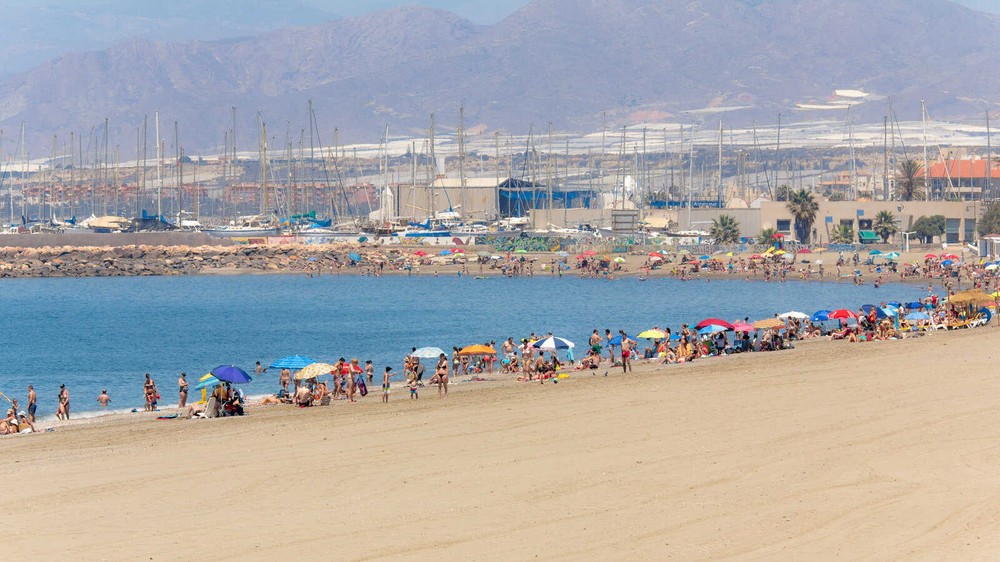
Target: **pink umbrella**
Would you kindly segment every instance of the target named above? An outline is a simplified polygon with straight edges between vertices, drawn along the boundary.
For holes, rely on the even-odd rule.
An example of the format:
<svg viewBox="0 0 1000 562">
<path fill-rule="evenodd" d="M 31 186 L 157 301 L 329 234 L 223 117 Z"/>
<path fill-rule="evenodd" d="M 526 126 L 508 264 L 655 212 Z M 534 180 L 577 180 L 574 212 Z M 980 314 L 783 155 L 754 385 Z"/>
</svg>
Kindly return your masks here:
<svg viewBox="0 0 1000 562">
<path fill-rule="evenodd" d="M 756 328 L 752 325 L 748 323 L 742 321 L 738 321 L 733 323 L 733 330 L 737 332 L 747 332 L 756 331 Z"/>
</svg>

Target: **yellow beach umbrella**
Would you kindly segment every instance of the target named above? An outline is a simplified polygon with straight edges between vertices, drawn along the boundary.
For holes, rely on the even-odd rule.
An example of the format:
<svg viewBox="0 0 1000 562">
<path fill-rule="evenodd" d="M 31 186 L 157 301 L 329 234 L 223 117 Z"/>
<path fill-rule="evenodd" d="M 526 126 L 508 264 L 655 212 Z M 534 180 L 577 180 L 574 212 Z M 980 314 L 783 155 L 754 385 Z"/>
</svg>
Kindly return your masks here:
<svg viewBox="0 0 1000 562">
<path fill-rule="evenodd" d="M 297 380 L 304 380 L 318 377 L 318 376 L 331 374 L 334 368 L 332 364 L 316 362 L 308 365 L 296 373 L 294 378 Z"/>
<path fill-rule="evenodd" d="M 664 339 L 667 335 L 666 333 L 660 330 L 655 329 L 651 329 L 642 332 L 637 335 L 638 338 L 645 339 Z"/>
<path fill-rule="evenodd" d="M 459 351 L 457 355 L 483 355 L 496 354 L 496 350 L 491 347 L 484 345 L 472 345 L 464 348 Z"/>
</svg>

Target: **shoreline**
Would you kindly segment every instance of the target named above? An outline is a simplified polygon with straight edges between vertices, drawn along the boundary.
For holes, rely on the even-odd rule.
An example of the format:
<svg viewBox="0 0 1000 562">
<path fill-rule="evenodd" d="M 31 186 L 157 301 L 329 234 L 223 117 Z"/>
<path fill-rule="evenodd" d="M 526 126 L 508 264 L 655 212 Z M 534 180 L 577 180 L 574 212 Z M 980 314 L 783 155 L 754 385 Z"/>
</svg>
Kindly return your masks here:
<svg viewBox="0 0 1000 562">
<path fill-rule="evenodd" d="M 430 390 L 414 402 L 395 389 L 388 406 L 360 403 L 308 408 L 266 407 L 246 417 L 137 423 L 125 419 L 0 442 L 20 481 L 7 499 L 24 507 L 17 527 L 0 530 L 11 557 L 51 557 L 82 552 L 97 559 L 194 558 L 207 548 L 190 536 L 207 525 L 235 542 L 241 559 L 272 559 L 292 549 L 345 559 L 444 557 L 530 558 L 779 558 L 802 555 L 817 558 L 988 557 L 1000 549 L 995 506 L 1000 497 L 994 445 L 1000 434 L 1000 411 L 994 405 L 1000 382 L 993 374 L 995 326 L 890 342 L 804 342 L 791 350 L 701 360 L 684 365 L 572 376 L 564 384 L 510 383 L 459 391 L 441 401 Z M 330 527 L 329 521 L 351 521 L 380 529 L 379 541 L 357 541 L 355 525 Z M 219 502 L 239 511 L 239 518 L 219 518 Z"/>
</svg>

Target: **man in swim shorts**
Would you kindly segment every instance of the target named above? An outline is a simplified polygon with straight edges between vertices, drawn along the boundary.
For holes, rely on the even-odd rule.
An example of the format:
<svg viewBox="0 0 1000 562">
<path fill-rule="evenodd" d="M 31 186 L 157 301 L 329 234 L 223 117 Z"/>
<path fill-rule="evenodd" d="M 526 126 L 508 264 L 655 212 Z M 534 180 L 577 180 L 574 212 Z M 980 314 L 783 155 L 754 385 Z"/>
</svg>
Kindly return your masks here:
<svg viewBox="0 0 1000 562">
<path fill-rule="evenodd" d="M 388 403 L 390 390 L 390 379 L 392 370 L 391 366 L 386 366 L 383 377 L 382 390 L 382 403 Z"/>
<path fill-rule="evenodd" d="M 31 422 L 35 422 L 35 414 L 37 406 L 37 396 L 33 388 L 33 385 L 28 385 L 28 409 L 27 413 Z"/>
</svg>

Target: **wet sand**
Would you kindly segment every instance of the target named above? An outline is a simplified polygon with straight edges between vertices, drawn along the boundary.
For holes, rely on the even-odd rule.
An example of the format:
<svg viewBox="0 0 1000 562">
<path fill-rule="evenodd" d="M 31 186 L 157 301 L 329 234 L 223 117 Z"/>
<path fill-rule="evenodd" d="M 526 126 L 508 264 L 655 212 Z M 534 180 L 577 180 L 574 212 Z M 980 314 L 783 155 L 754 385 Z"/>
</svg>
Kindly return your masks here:
<svg viewBox="0 0 1000 562">
<path fill-rule="evenodd" d="M 988 559 L 1000 551 L 1000 380 L 996 375 L 998 327 L 989 327 L 893 342 L 802 342 L 794 350 L 709 359 L 682 366 L 642 366 L 630 375 L 589 371 L 556 384 L 464 383 L 446 400 L 427 388 L 411 402 L 398 384 L 388 406 L 380 404 L 377 389 L 359 404 L 306 409 L 270 406 L 233 419 L 152 421 L 123 415 L 41 435 L 0 439 L 8 477 L 3 489 L 9 516 L 0 538 L 8 559 L 413 559 L 858 559 Z"/>
</svg>

